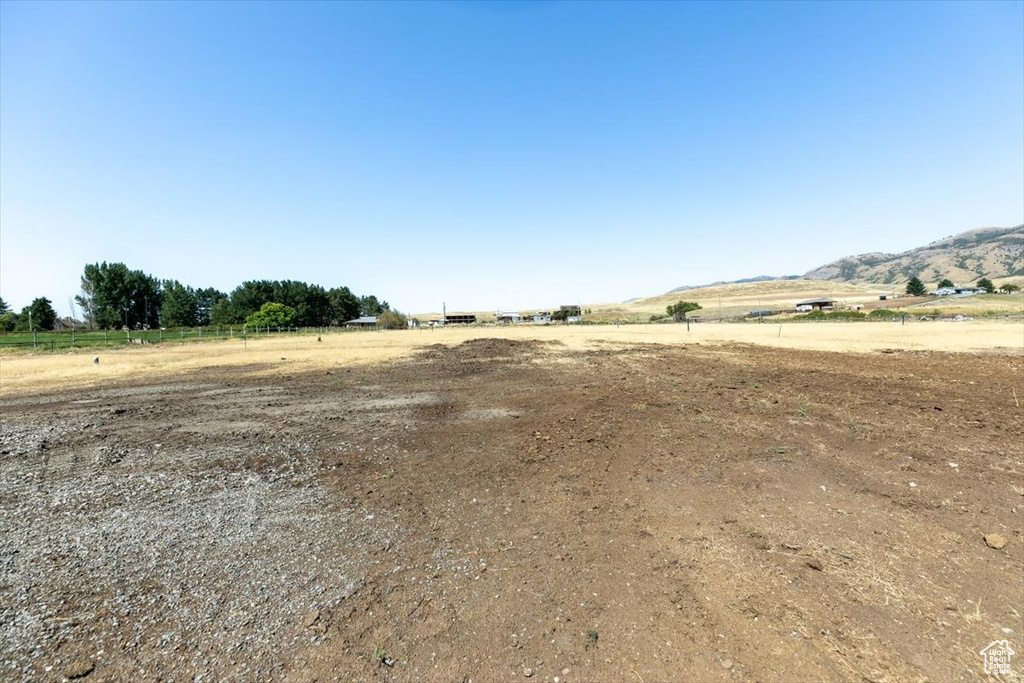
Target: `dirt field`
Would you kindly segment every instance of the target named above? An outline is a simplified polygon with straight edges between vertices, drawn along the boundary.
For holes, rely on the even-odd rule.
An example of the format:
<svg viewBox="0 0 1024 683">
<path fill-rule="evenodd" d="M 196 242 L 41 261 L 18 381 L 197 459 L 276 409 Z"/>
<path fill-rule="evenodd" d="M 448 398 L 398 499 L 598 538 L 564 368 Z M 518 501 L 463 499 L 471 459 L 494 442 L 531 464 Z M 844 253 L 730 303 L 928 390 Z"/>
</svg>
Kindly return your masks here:
<svg viewBox="0 0 1024 683">
<path fill-rule="evenodd" d="M 997 639 L 1024 653 L 1024 412 L 1024 362 L 1017 325 L 1002 327 L 975 352 L 947 353 L 888 338 L 870 342 L 884 352 L 844 353 L 717 341 L 709 327 L 657 343 L 624 326 L 621 339 L 548 334 L 479 338 L 481 330 L 409 336 L 381 335 L 293 341 L 287 352 L 272 343 L 203 363 L 197 350 L 175 361 L 152 349 L 131 349 L 93 363 L 81 353 L 58 359 L 76 372 L 46 371 L 39 357 L 4 359 L 0 365 L 0 680 L 55 680 L 82 675 L 86 680 L 629 681 L 985 681 L 980 650 Z M 789 326 L 806 347 L 820 326 Z"/>
</svg>

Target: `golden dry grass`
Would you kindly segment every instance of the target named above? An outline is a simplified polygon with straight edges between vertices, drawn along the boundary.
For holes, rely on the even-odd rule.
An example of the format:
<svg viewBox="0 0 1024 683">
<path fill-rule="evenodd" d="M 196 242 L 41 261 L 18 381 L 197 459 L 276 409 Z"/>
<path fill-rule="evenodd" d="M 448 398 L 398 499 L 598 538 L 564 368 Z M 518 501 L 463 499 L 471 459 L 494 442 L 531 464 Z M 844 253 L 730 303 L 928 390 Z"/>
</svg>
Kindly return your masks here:
<svg viewBox="0 0 1024 683">
<path fill-rule="evenodd" d="M 405 356 L 424 346 L 439 343 L 454 345 L 473 338 L 487 337 L 561 342 L 567 349 L 586 349 L 609 345 L 749 343 L 787 348 L 848 352 L 863 352 L 891 348 L 911 350 L 1024 352 L 1024 323 L 1018 322 L 975 322 L 886 323 L 756 324 L 694 324 L 688 333 L 684 324 L 650 325 L 470 327 L 409 331 L 341 333 L 323 336 L 322 343 L 308 335 L 286 336 L 221 342 L 137 347 L 102 351 L 86 350 L 60 354 L 11 354 L 0 356 L 0 396 L 75 387 L 101 386 L 112 381 L 153 381 L 166 376 L 235 368 L 258 374 L 287 374 L 350 365 L 376 363 Z M 91 359 L 99 354 L 101 361 L 95 366 Z"/>
<path fill-rule="evenodd" d="M 959 314 L 971 316 L 988 315 L 1009 313 L 1018 315 L 1024 312 L 1024 293 L 1015 293 L 1011 295 L 1001 294 L 991 294 L 966 297 L 947 297 L 937 301 L 923 302 L 907 309 L 917 313 L 938 310 L 944 315 L 954 315 Z"/>
<path fill-rule="evenodd" d="M 880 295 L 893 295 L 893 288 L 882 285 L 865 285 L 802 279 L 716 285 L 660 295 L 620 304 L 597 304 L 588 307 L 593 311 L 591 318 L 598 320 L 646 320 L 652 315 L 666 315 L 666 306 L 681 300 L 698 302 L 704 309 L 696 314 L 707 318 L 732 317 L 742 316 L 755 309 L 792 310 L 800 300 L 821 297 L 831 297 L 842 305 L 861 304 L 877 300 Z"/>
<path fill-rule="evenodd" d="M 888 299 L 880 305 L 888 308 L 915 305 L 928 311 L 935 309 L 946 315 L 963 314 L 974 315 L 1024 312 L 1024 294 L 958 298 L 927 298 L 924 303 L 902 296 L 904 282 L 893 284 L 853 283 L 798 279 L 716 285 L 649 297 L 626 302 L 584 304 L 582 308 L 590 310 L 584 317 L 591 322 L 646 322 L 653 316 L 665 316 L 667 305 L 681 300 L 699 302 L 703 309 L 693 314 L 708 319 L 741 317 L 755 309 L 793 310 L 799 301 L 819 297 L 830 297 L 837 301 L 840 309 L 859 305 L 868 310 L 879 305 L 879 297 L 885 295 Z M 494 311 L 475 312 L 480 322 L 494 322 Z M 415 314 L 422 321 L 441 318 L 440 312 Z M 1020 280 L 1024 283 L 1024 278 L 1003 278 L 997 280 L 996 285 Z M 520 313 L 531 314 L 536 311 L 523 309 Z M 936 283 L 931 283 L 929 290 L 936 289 Z"/>
</svg>

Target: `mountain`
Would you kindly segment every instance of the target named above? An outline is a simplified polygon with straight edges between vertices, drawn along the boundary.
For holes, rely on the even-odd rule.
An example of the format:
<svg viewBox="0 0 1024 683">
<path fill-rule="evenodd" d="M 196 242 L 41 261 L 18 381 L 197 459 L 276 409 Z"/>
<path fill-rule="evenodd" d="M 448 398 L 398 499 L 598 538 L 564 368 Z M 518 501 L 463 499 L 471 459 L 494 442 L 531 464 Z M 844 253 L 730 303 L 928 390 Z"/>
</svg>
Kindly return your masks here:
<svg viewBox="0 0 1024 683">
<path fill-rule="evenodd" d="M 843 258 L 810 271 L 803 276 L 809 279 L 839 281 L 855 281 L 885 284 L 904 281 L 916 275 L 926 282 L 934 282 L 947 278 L 958 284 L 975 283 L 980 277 L 999 278 L 1024 275 L 1024 224 L 1010 228 L 983 228 L 965 232 L 898 254 L 876 252 Z"/>
</svg>

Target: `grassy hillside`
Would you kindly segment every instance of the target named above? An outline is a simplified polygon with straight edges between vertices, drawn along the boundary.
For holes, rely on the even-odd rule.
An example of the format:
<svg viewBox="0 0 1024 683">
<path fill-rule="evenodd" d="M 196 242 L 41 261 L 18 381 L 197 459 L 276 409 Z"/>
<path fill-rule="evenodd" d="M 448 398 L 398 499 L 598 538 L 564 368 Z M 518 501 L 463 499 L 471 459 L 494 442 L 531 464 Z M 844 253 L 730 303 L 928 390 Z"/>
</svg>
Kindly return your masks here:
<svg viewBox="0 0 1024 683">
<path fill-rule="evenodd" d="M 995 280 L 1024 275 L 1024 225 L 1011 228 L 984 228 L 961 233 L 900 254 L 871 253 L 843 258 L 808 272 L 805 276 L 810 279 L 837 281 L 856 281 L 887 285 L 905 283 L 910 277 L 917 276 L 927 282 L 937 282 L 945 277 L 960 285 L 974 284 L 981 276 Z"/>
<path fill-rule="evenodd" d="M 880 295 L 893 296 L 892 287 L 803 279 L 787 280 L 721 284 L 672 292 L 626 303 L 589 305 L 592 312 L 588 319 L 600 321 L 646 321 L 653 315 L 665 316 L 666 306 L 679 300 L 699 302 L 704 309 L 693 314 L 706 318 L 733 317 L 742 316 L 755 309 L 793 309 L 798 301 L 819 297 L 830 297 L 845 305 L 877 301 Z"/>
</svg>

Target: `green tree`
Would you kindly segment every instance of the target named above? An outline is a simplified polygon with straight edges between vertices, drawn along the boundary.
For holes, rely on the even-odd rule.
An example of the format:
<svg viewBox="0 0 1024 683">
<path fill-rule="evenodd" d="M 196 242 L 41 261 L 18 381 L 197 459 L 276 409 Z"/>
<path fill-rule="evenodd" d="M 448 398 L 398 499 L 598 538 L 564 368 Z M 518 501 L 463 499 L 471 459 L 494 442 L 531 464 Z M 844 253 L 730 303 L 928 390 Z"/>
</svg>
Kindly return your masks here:
<svg viewBox="0 0 1024 683">
<path fill-rule="evenodd" d="M 1010 294 L 1020 290 L 1020 288 L 1018 285 L 1011 283 L 1005 283 L 1000 287 L 1000 291 Z"/>
<path fill-rule="evenodd" d="M 910 296 L 924 296 L 927 294 L 927 290 L 924 284 L 917 276 L 912 276 L 908 282 L 905 289 L 905 293 Z"/>
<path fill-rule="evenodd" d="M 81 294 L 74 299 L 81 307 L 90 326 L 108 329 L 126 326 L 130 328 L 153 327 L 158 326 L 161 303 L 160 284 L 158 280 L 138 270 L 130 270 L 124 263 L 89 264 L 85 266 L 81 282 Z"/>
<path fill-rule="evenodd" d="M 952 288 L 956 286 L 949 278 L 944 278 L 937 284 L 937 288 L 941 289 L 944 288 Z"/>
<path fill-rule="evenodd" d="M 236 315 L 234 307 L 231 302 L 230 297 L 219 300 L 214 304 L 210 314 L 210 323 L 216 325 L 232 325 L 240 322 Z"/>
<path fill-rule="evenodd" d="M 257 312 L 249 315 L 246 319 L 246 325 L 253 327 L 288 327 L 293 323 L 297 315 L 295 309 L 289 306 L 283 304 L 272 302 L 264 303 Z"/>
<path fill-rule="evenodd" d="M 991 280 L 987 278 L 982 278 L 977 281 L 976 287 L 983 289 L 989 294 L 994 293 L 995 287 Z"/>
<path fill-rule="evenodd" d="M 702 307 L 699 303 L 693 302 L 679 301 L 666 307 L 667 315 L 671 316 L 677 321 L 684 321 L 686 318 L 689 312 L 702 309 Z"/>
<path fill-rule="evenodd" d="M 373 295 L 360 297 L 360 314 L 364 316 L 379 316 L 382 312 L 391 309 L 387 301 L 380 301 Z"/>
<path fill-rule="evenodd" d="M 231 312 L 230 319 L 222 322 L 238 323 L 245 322 L 250 315 L 259 311 L 264 304 L 274 301 L 274 290 L 272 282 L 264 280 L 258 281 L 245 281 L 231 292 L 230 299 Z"/>
<path fill-rule="evenodd" d="M 319 326 L 329 324 L 330 320 L 331 303 L 327 291 L 318 285 L 310 285 L 303 282 L 287 281 L 272 282 L 273 296 L 273 301 L 287 305 L 295 309 L 296 313 L 295 325 L 304 326 Z"/>
<path fill-rule="evenodd" d="M 0 331 L 9 332 L 17 329 L 19 321 L 19 316 L 11 310 L 0 314 Z"/>
<path fill-rule="evenodd" d="M 339 325 L 356 318 L 360 316 L 360 300 L 356 295 L 352 293 L 348 287 L 331 288 L 327 293 L 330 305 L 329 323 L 335 325 Z"/>
<path fill-rule="evenodd" d="M 4 314 L 10 311 L 9 305 L 4 301 L 2 297 L 0 297 L 0 315 Z"/>
<path fill-rule="evenodd" d="M 192 327 L 198 325 L 198 299 L 194 290 L 190 287 L 182 284 L 176 280 L 165 280 L 163 284 L 160 318 L 162 327 Z"/>
<path fill-rule="evenodd" d="M 223 301 L 230 305 L 227 294 L 213 288 L 208 288 L 204 289 L 199 289 L 195 292 L 197 304 L 196 315 L 196 325 L 203 326 L 214 324 L 213 316 L 215 308 Z"/>
<path fill-rule="evenodd" d="M 381 312 L 377 319 L 377 325 L 385 329 L 404 329 L 407 325 L 407 317 L 403 314 L 399 312 L 391 310 L 386 310 Z"/>
<path fill-rule="evenodd" d="M 27 327 L 31 325 L 31 330 L 41 330 L 48 331 L 54 329 L 57 318 L 56 313 L 52 307 L 50 300 L 44 297 L 40 297 L 33 300 L 31 304 L 23 309 L 18 319 Z"/>
</svg>

